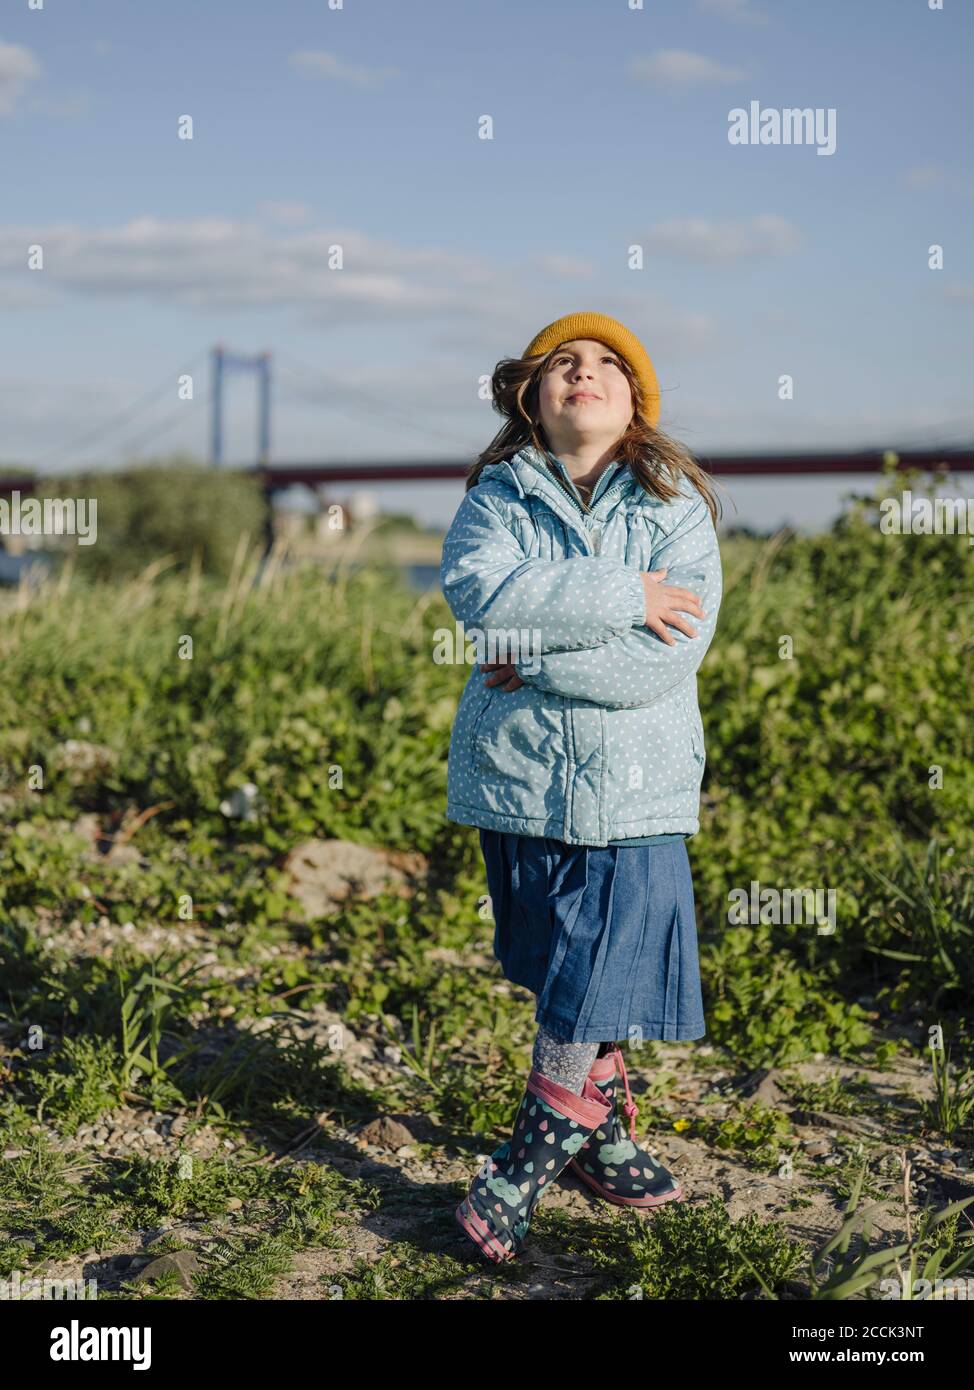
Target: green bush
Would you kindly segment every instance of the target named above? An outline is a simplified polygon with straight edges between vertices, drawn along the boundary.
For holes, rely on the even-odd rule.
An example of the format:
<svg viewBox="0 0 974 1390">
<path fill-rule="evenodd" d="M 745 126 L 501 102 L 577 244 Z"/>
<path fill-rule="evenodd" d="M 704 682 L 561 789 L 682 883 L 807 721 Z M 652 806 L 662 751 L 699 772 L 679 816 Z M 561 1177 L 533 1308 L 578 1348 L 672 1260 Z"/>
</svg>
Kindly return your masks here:
<svg viewBox="0 0 974 1390">
<path fill-rule="evenodd" d="M 454 623 L 437 592 L 419 597 L 378 572 L 297 570 L 256 578 L 257 547 L 228 582 L 167 573 L 151 582 L 106 584 L 77 573 L 53 601 L 39 594 L 0 633 L 0 899 L 8 910 L 90 913 L 93 897 L 118 921 L 130 915 L 170 917 L 188 875 L 205 882 L 206 903 L 232 903 L 244 922 L 267 926 L 288 916 L 273 871 L 285 851 L 307 836 L 338 837 L 425 853 L 447 887 L 483 880 L 475 831 L 445 821 L 446 758 L 451 724 L 470 667 L 433 662 L 434 630 Z M 708 748 L 699 833 L 691 841 L 709 1036 L 753 1061 L 794 1060 L 817 1051 L 861 1055 L 881 1011 L 924 1009 L 923 1026 L 961 1016 L 974 996 L 973 737 L 969 710 L 974 678 L 973 550 L 965 536 L 883 535 L 878 526 L 878 499 L 917 480 L 888 474 L 826 534 L 728 539 L 723 548 L 726 589 L 716 638 L 700 673 L 700 697 Z M 359 958 L 345 984 L 348 1008 L 405 1007 L 430 996 L 434 1007 L 457 1008 L 464 985 L 453 979 L 448 1002 L 414 960 L 425 949 L 425 926 L 408 913 L 378 973 Z M 224 526 L 208 554 L 224 563 L 239 534 L 219 503 L 220 489 L 239 486 L 229 476 L 188 469 L 182 503 L 164 499 L 166 473 L 145 473 L 124 497 L 156 498 L 168 521 L 140 514 L 140 548 L 180 525 L 184 559 L 194 526 Z M 152 869 L 128 876 L 83 864 L 64 828 L 84 809 L 112 818 L 131 806 L 157 809 L 139 838 Z M 812 924 L 731 924 L 728 894 L 754 881 L 777 888 L 836 890 L 836 932 L 820 935 Z M 252 818 L 229 819 L 223 808 L 232 790 L 249 781 L 259 793 Z M 69 739 L 98 744 L 102 761 L 73 771 L 59 760 Z M 472 901 L 468 921 L 450 945 L 490 947 Z M 45 769 L 43 790 L 28 789 L 29 769 Z M 369 918 L 362 949 L 383 937 Z M 359 975 L 385 987 L 381 999 L 369 994 Z M 77 901 L 81 881 L 93 883 L 91 898 Z M 179 654 L 185 638 L 192 637 L 192 659 Z"/>
<path fill-rule="evenodd" d="M 240 536 L 248 532 L 252 541 L 261 538 L 268 521 L 268 506 L 258 476 L 235 470 L 217 469 L 180 456 L 167 463 L 151 463 L 117 472 L 88 474 L 46 480 L 37 496 L 96 499 L 97 538 L 95 544 L 72 544 L 61 552 L 74 558 L 80 572 L 93 578 L 123 578 L 143 571 L 151 562 L 167 560 L 176 566 L 186 565 L 198 551 L 203 571 L 221 577 L 229 575 Z"/>
</svg>

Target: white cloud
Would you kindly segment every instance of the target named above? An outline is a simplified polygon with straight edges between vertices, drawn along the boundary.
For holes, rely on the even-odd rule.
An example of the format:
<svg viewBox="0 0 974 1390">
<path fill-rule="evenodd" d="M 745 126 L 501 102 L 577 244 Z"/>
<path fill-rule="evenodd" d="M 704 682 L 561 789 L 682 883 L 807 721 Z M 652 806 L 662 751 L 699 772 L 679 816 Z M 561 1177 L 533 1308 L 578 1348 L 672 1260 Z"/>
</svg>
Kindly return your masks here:
<svg viewBox="0 0 974 1390">
<path fill-rule="evenodd" d="M 613 294 L 600 294 L 595 303 L 586 289 L 584 302 L 566 303 L 562 293 L 538 292 L 535 287 L 527 288 L 514 284 L 514 307 L 506 307 L 502 317 L 483 318 L 479 323 L 457 320 L 431 331 L 428 342 L 454 357 L 478 358 L 487 364 L 480 369 L 489 372 L 501 357 L 517 355 L 544 325 L 567 313 L 594 309 L 617 318 L 640 337 L 658 366 L 705 352 L 719 343 L 718 322 L 711 313 L 675 306 L 661 295 L 639 290 L 628 290 L 623 298 Z M 634 283 L 638 277 L 634 274 L 630 278 Z"/>
<path fill-rule="evenodd" d="M 21 95 L 29 83 L 37 79 L 42 72 L 39 64 L 29 49 L 19 45 L 0 44 L 0 115 L 11 115 Z"/>
<path fill-rule="evenodd" d="M 758 256 L 777 256 L 796 250 L 802 243 L 802 233 L 784 218 L 773 214 L 761 214 L 749 219 L 738 221 L 718 221 L 701 218 L 672 219 L 656 224 L 647 235 L 645 243 L 649 249 L 698 261 L 719 262 Z"/>
<path fill-rule="evenodd" d="M 71 223 L 0 228 L 0 296 L 5 284 L 22 285 L 25 247 L 36 242 L 44 247 L 46 269 L 37 276 L 52 308 L 66 293 L 104 301 L 140 301 L 223 316 L 252 309 L 296 310 L 302 322 L 315 326 L 396 324 L 426 329 L 432 322 L 462 324 L 480 344 L 498 343 L 498 356 L 518 351 L 543 324 L 568 311 L 555 295 L 539 284 L 535 262 L 527 261 L 522 269 L 436 246 L 402 247 L 347 229 L 283 233 L 257 224 L 215 218 L 178 222 L 143 216 L 119 226 L 94 230 Z M 706 349 L 715 339 L 716 322 L 709 314 L 678 308 L 636 289 L 615 305 L 618 316 L 651 324 L 669 356 Z M 329 250 L 335 243 L 343 246 L 345 270 L 328 270 Z"/>
<path fill-rule="evenodd" d="M 639 80 L 662 86 L 682 86 L 734 82 L 744 80 L 747 75 L 742 69 L 729 67 L 703 55 L 686 50 L 670 49 L 659 51 L 649 57 L 636 57 L 630 60 L 630 75 Z"/>
<path fill-rule="evenodd" d="M 291 54 L 289 61 L 294 69 L 309 76 L 327 78 L 363 87 L 379 87 L 388 78 L 395 75 L 398 70 L 394 68 L 377 69 L 346 64 L 335 54 L 321 50 L 303 50 Z"/>
<path fill-rule="evenodd" d="M 261 223 L 212 218 L 187 221 L 164 220 L 147 215 L 113 227 L 93 229 L 69 222 L 0 227 L 0 294 L 5 270 L 14 282 L 22 281 L 27 246 L 38 242 L 45 250 L 44 288 L 51 295 L 77 294 L 103 301 L 138 301 L 224 314 L 251 309 L 294 309 L 309 324 L 413 323 L 435 317 L 493 324 L 519 320 L 535 302 L 541 315 L 547 310 L 546 295 L 509 268 L 440 245 L 402 247 L 347 228 L 285 232 Z M 342 247 L 345 269 L 328 269 L 332 246 Z"/>
<path fill-rule="evenodd" d="M 420 334 L 452 333 L 467 343 L 472 369 L 488 372 L 500 357 L 518 352 L 542 325 L 579 306 L 565 305 L 563 292 L 553 293 L 538 276 L 536 260 L 527 258 L 523 265 L 499 264 L 438 246 L 402 247 L 349 230 L 283 232 L 256 224 L 215 218 L 178 222 L 143 216 L 118 226 L 95 230 L 71 223 L 0 227 L 0 305 L 5 291 L 23 297 L 25 285 L 34 292 L 36 309 L 54 310 L 66 296 L 81 296 L 96 302 L 141 302 L 219 317 L 220 332 L 233 332 L 228 316 L 254 309 L 294 311 L 299 326 L 405 327 Z M 597 307 L 630 323 L 652 325 L 653 339 L 668 360 L 709 350 L 717 340 L 717 323 L 712 314 L 678 306 L 640 289 L 633 274 L 624 296 L 605 295 Z M 36 242 L 44 247 L 46 270 L 24 280 L 25 247 Z M 548 255 L 547 260 L 561 272 L 583 269 L 585 262 Z M 346 270 L 328 270 L 329 248 L 341 244 Z M 28 307 L 18 297 L 10 307 Z"/>
</svg>

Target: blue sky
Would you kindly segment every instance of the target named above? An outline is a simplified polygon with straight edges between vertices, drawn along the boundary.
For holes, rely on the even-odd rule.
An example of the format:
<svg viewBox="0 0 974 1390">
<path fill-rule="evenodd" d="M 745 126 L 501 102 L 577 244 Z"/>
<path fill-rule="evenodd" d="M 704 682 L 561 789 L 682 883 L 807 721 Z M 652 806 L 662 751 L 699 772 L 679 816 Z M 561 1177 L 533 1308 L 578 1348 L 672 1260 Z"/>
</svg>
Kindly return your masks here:
<svg viewBox="0 0 974 1390">
<path fill-rule="evenodd" d="M 219 340 L 238 352 L 274 354 L 273 460 L 474 458 L 500 421 L 478 394 L 479 379 L 555 317 L 582 308 L 621 318 L 647 345 L 664 391 L 660 426 L 700 452 L 963 443 L 974 437 L 970 382 L 974 317 L 971 7 L 955 0 L 932 12 L 925 0 L 647 0 L 641 11 L 624 0 L 369 1 L 265 0 L 45 0 L 40 11 L 10 0 L 0 16 L 0 146 L 5 177 L 0 229 L 0 399 L 5 425 L 0 461 L 56 470 L 185 448 L 204 456 L 208 439 L 208 350 Z M 730 145 L 727 113 L 754 100 L 764 108 L 835 108 L 836 153 L 820 157 L 813 145 Z M 742 522 L 825 519 L 846 483 L 758 481 L 731 486 Z M 381 503 L 444 524 L 461 498 L 461 484 L 382 488 Z M 255 450 L 255 386 L 241 377 L 227 391 L 227 456 L 249 462 Z M 193 371 L 196 400 L 177 401 L 176 377 Z M 25 270 L 27 246 L 44 247 L 44 270 Z M 795 400 L 778 400 L 778 377 L 794 376 Z M 927 248 L 944 246 L 944 270 L 927 269 Z M 192 115 L 194 139 L 177 139 L 178 118 Z M 328 247 L 343 246 L 344 269 L 328 269 Z M 630 245 L 644 247 L 644 269 L 628 268 Z M 476 138 L 481 116 L 493 118 L 493 140 Z"/>
</svg>

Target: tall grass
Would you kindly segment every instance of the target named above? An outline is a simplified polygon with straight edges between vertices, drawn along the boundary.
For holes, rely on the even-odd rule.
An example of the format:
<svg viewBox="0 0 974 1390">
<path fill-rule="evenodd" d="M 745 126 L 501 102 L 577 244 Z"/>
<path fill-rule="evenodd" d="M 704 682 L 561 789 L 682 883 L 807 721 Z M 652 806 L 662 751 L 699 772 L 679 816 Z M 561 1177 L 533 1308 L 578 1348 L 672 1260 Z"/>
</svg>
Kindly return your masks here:
<svg viewBox="0 0 974 1390">
<path fill-rule="evenodd" d="M 31 593 L 9 596 L 0 634 L 0 906 L 78 911 L 80 849 L 65 831 L 82 811 L 127 825 L 152 862 L 139 881 L 99 887 L 106 908 L 172 916 L 181 880 L 190 876 L 196 910 L 209 914 L 228 891 L 255 921 L 284 921 L 292 911 L 277 893 L 276 870 L 288 849 L 310 835 L 425 852 L 445 885 L 461 874 L 481 875 L 475 833 L 444 818 L 446 758 L 452 720 L 469 667 L 435 663 L 433 633 L 453 620 L 436 588 L 416 596 L 384 573 L 359 569 L 352 553 L 331 573 L 290 565 L 283 544 L 264 557 L 255 539 L 240 536 L 226 579 L 153 559 L 129 581 L 96 583 L 69 569 Z M 916 480 L 889 475 L 824 535 L 729 540 L 723 549 L 727 591 L 714 644 L 699 676 L 708 755 L 699 834 L 691 840 L 710 1036 L 757 1062 L 831 1050 L 857 1056 L 873 1035 L 866 997 L 891 1012 L 923 1009 L 924 1022 L 955 1030 L 972 996 L 974 740 L 968 702 L 974 683 L 973 553 L 964 536 L 881 535 L 877 522 L 879 497 Z M 838 930 L 825 937 L 807 924 L 729 923 L 727 894 L 754 881 L 781 889 L 835 889 Z M 233 789 L 249 783 L 258 789 L 254 816 L 238 820 L 224 811 Z M 221 871 L 237 878 L 236 888 L 215 890 Z M 189 876 L 179 865 L 209 865 Z"/>
</svg>

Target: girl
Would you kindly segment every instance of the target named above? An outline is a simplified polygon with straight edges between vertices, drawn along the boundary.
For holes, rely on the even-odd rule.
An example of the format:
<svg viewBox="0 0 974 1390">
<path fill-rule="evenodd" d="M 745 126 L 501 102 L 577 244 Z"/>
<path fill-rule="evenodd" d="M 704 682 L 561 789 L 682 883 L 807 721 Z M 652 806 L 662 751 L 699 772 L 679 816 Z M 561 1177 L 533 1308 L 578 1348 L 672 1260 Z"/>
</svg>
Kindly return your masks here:
<svg viewBox="0 0 974 1390">
<path fill-rule="evenodd" d="M 532 1066 L 510 1135 L 478 1172 L 455 1217 L 484 1256 L 498 1262 L 519 1253 L 537 1200 L 566 1166 L 609 1202 L 643 1209 L 683 1196 L 674 1176 L 636 1143 L 634 1106 L 618 1039 L 696 1040 L 704 1035 L 693 891 L 685 839 L 696 832 L 705 755 L 695 676 L 713 635 L 722 589 L 714 496 L 702 470 L 682 447 L 655 429 L 661 399 L 653 364 L 639 340 L 618 321 L 598 313 L 575 313 L 549 324 L 520 357 L 500 361 L 492 377 L 493 404 L 507 421 L 467 476 L 466 492 L 444 542 L 440 582 L 451 611 L 485 656 L 465 687 L 450 740 L 447 818 L 478 827 L 495 922 L 494 950 L 506 978 L 537 995 Z M 628 1135 L 614 1099 L 618 1080 L 624 1085 Z"/>
</svg>

